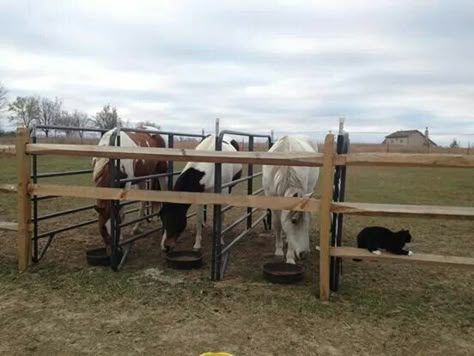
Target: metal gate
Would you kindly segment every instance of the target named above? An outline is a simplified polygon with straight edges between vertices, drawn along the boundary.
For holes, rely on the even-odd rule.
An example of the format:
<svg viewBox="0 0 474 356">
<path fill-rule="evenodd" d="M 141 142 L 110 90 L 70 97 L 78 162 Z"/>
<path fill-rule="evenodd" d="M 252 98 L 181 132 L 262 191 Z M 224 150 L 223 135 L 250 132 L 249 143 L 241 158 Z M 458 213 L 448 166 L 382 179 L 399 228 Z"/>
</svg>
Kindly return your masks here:
<svg viewBox="0 0 474 356">
<path fill-rule="evenodd" d="M 262 215 L 253 221 L 253 214 L 259 209 L 251 208 L 246 208 L 248 212 L 223 229 L 222 224 L 222 218 L 224 213 L 233 207 L 229 205 L 224 207 L 220 205 L 214 205 L 213 218 L 213 232 L 211 278 L 213 280 L 221 280 L 225 273 L 228 263 L 230 255 L 230 249 L 253 229 L 259 223 L 263 221 L 266 229 L 270 229 L 271 225 L 271 210 L 269 209 Z M 215 193 L 221 193 L 223 188 L 227 188 L 236 184 L 247 181 L 247 195 L 257 195 L 263 193 L 263 188 L 253 191 L 253 179 L 262 175 L 262 172 L 254 173 L 253 164 L 248 164 L 248 175 L 232 182 L 222 185 L 222 163 L 215 163 L 215 176 L 214 189 Z M 216 151 L 221 151 L 224 135 L 229 135 L 243 137 L 248 139 L 248 151 L 254 151 L 255 138 L 262 138 L 266 139 L 269 149 L 273 144 L 271 135 L 248 134 L 248 133 L 228 130 L 220 131 L 216 139 Z M 221 243 L 221 239 L 226 232 L 232 229 L 243 221 L 246 221 L 246 229 L 231 241 L 223 246 Z"/>
</svg>

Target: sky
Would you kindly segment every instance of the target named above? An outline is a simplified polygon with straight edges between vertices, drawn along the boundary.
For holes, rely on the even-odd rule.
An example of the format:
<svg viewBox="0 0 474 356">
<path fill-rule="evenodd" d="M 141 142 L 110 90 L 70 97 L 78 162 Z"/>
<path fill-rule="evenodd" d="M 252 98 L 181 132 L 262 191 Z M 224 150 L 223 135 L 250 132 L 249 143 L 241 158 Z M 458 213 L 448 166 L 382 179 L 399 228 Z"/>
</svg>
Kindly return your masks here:
<svg viewBox="0 0 474 356">
<path fill-rule="evenodd" d="M 345 127 L 355 142 L 381 142 L 385 135 L 397 130 L 429 128 L 431 137 L 436 143 L 449 144 L 455 137 L 463 145 L 474 142 L 474 1 L 305 1 L 295 0 L 273 1 L 159 1 L 155 0 L 129 1 L 114 0 L 46 1 L 0 0 L 0 81 L 9 92 L 9 100 L 26 95 L 62 98 L 64 107 L 69 110 L 79 109 L 93 116 L 105 104 L 116 106 L 121 117 L 132 122 L 151 121 L 165 129 L 189 132 L 213 132 L 215 118 L 221 118 L 221 128 L 266 133 L 273 129 L 276 135 L 291 133 L 305 133 L 320 141 L 328 131 L 337 131 L 339 117 L 345 117 Z"/>
</svg>

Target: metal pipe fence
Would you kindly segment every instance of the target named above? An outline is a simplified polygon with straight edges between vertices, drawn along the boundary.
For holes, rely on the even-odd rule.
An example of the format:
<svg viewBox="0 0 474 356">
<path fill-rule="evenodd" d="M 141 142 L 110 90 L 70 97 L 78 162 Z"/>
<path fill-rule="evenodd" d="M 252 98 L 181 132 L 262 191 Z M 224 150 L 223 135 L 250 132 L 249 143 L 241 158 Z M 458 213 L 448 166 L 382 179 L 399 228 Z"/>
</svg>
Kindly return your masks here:
<svg viewBox="0 0 474 356">
<path fill-rule="evenodd" d="M 97 223 L 98 219 L 89 219 L 46 231 L 40 233 L 40 225 L 52 219 L 88 211 L 94 208 L 94 204 L 54 212 L 40 216 L 40 202 L 53 200 L 60 196 L 48 195 L 41 196 L 32 195 L 32 217 L 33 229 L 32 240 L 33 244 L 32 253 L 32 262 L 39 262 L 45 255 L 56 235 L 82 227 Z M 121 229 L 136 223 L 156 217 L 158 213 L 148 212 L 142 217 L 128 221 L 120 222 L 120 211 L 123 207 L 137 203 L 137 201 L 122 202 L 114 200 L 110 201 L 112 214 L 111 222 L 112 244 L 111 266 L 116 270 L 124 265 L 127 256 L 119 257 L 121 246 L 132 243 L 137 240 L 161 229 L 161 227 L 149 230 L 121 241 L 120 239 Z M 129 184 L 135 184 L 143 181 L 148 182 L 152 179 L 167 178 L 168 182 L 167 186 L 170 191 L 173 187 L 173 177 L 179 175 L 181 171 L 173 171 L 173 161 L 168 162 L 167 172 L 158 174 L 139 177 L 134 177 L 119 179 L 120 159 L 110 159 L 109 170 L 111 177 L 111 186 L 117 188 Z M 163 135 L 168 139 L 168 147 L 173 149 L 175 137 L 201 138 L 205 136 L 200 134 L 144 129 L 122 128 L 118 127 L 111 136 L 112 145 L 120 146 L 120 132 L 130 132 L 151 133 Z M 92 173 L 93 169 L 86 169 L 51 172 L 39 172 L 39 156 L 32 154 L 32 170 L 31 179 L 34 184 L 38 183 L 41 179 L 83 175 Z M 55 125 L 33 125 L 30 129 L 30 138 L 32 143 L 38 143 L 38 130 L 62 131 L 66 133 L 71 132 L 83 132 L 96 133 L 101 136 L 110 130 L 96 128 L 74 127 Z M 125 215 L 137 212 L 139 208 L 127 210 Z M 39 241 L 45 238 L 49 238 L 46 243 L 40 246 Z M 151 206 L 144 207 L 149 210 Z"/>
</svg>

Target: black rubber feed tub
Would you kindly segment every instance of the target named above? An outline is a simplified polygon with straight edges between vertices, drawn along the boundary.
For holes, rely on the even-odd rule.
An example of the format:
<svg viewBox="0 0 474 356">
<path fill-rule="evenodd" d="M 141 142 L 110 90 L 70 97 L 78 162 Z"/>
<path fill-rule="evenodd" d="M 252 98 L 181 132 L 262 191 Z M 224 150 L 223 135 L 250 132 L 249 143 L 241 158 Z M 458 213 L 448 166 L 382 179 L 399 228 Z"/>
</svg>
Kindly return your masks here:
<svg viewBox="0 0 474 356">
<path fill-rule="evenodd" d="M 202 256 L 201 252 L 197 251 L 189 250 L 183 250 L 179 251 L 175 251 L 168 253 L 166 257 L 168 266 L 175 269 L 197 269 L 202 267 Z"/>
<path fill-rule="evenodd" d="M 86 256 L 88 264 L 92 266 L 110 266 L 110 256 L 108 256 L 106 252 L 106 248 L 102 247 L 103 248 L 99 248 L 88 250 L 86 252 Z M 119 251 L 119 259 L 121 259 L 123 253 L 121 249 Z"/>
<path fill-rule="evenodd" d="M 263 269 L 263 274 L 265 279 L 273 283 L 284 284 L 289 284 L 296 283 L 303 280 L 304 274 L 304 269 L 301 265 L 284 263 L 285 262 L 273 262 L 264 264 Z"/>
</svg>

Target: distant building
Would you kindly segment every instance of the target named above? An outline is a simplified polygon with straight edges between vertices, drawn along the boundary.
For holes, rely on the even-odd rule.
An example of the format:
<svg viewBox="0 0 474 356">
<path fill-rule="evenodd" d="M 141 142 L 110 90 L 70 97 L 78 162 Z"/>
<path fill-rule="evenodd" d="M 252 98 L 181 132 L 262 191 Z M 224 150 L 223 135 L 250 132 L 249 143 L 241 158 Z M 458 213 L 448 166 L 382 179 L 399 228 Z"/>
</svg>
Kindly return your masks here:
<svg viewBox="0 0 474 356">
<path fill-rule="evenodd" d="M 397 131 L 385 137 L 383 144 L 389 144 L 409 146 L 436 146 L 438 145 L 429 138 L 429 132 L 427 127 L 424 134 L 418 130 L 411 130 Z"/>
</svg>

